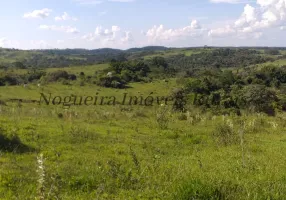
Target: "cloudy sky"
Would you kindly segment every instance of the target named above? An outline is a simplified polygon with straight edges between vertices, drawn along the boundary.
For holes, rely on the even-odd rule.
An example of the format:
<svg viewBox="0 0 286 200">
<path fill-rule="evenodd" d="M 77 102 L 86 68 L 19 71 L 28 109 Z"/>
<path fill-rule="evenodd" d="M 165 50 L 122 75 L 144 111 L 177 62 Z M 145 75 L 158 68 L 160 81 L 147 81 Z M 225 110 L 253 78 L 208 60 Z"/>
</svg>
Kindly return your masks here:
<svg viewBox="0 0 286 200">
<path fill-rule="evenodd" d="M 25 49 L 52 48 L 81 48 L 94 49 L 107 47 L 125 49 L 132 47 L 140 47 L 150 45 L 162 45 L 170 47 L 185 47 L 206 45 L 227 46 L 286 46 L 286 0 L 159 0 L 10 0 L 8 1 L 1 1 L 0 12 L 0 47 Z"/>
</svg>

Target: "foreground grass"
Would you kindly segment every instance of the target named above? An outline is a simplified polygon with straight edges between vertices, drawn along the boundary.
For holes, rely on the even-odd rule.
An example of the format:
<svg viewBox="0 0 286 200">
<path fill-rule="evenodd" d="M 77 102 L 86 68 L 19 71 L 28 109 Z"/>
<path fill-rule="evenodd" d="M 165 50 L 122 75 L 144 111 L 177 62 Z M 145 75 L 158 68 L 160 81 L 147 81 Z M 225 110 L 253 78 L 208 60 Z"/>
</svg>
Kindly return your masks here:
<svg viewBox="0 0 286 200">
<path fill-rule="evenodd" d="M 0 106 L 0 134 L 11 137 L 17 135 L 19 139 L 26 147 L 22 152 L 18 143 L 13 144 L 15 150 L 2 150 L 0 154 L 0 199 L 160 199 L 264 199 L 285 199 L 286 187 L 286 176 L 285 171 L 286 131 L 285 114 L 280 114 L 275 118 L 268 117 L 261 115 L 246 115 L 240 118 L 233 116 L 220 116 L 214 117 L 207 113 L 202 113 L 190 107 L 188 113 L 184 114 L 174 113 L 166 106 L 161 107 L 123 106 L 81 106 L 65 109 L 60 106 L 53 106 L 7 103 L 7 106 Z M 167 95 L 171 88 L 175 87 L 175 80 L 168 83 L 158 82 L 146 84 L 131 84 L 132 88 L 125 90 L 104 89 L 89 85 L 82 87 L 78 86 L 48 85 L 41 89 L 33 85 L 29 88 L 17 87 L 0 87 L 1 100 L 16 97 L 21 98 L 38 99 L 40 90 L 63 95 L 67 95 L 73 93 L 81 95 L 91 95 L 98 91 L 103 95 L 114 95 L 120 98 L 124 92 L 134 95 L 142 94 L 147 97 L 152 91 L 156 95 Z"/>
</svg>

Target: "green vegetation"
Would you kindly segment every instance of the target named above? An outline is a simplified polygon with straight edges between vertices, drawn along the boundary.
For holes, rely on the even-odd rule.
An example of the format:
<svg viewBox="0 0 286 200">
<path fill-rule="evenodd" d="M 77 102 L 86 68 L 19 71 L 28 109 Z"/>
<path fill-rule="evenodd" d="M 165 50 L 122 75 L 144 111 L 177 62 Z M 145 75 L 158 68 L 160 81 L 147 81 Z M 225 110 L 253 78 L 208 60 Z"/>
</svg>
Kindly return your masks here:
<svg viewBox="0 0 286 200">
<path fill-rule="evenodd" d="M 13 64 L 0 70 L 0 199 L 107 199 L 171 199 L 178 200 L 201 199 L 239 200 L 284 199 L 286 192 L 285 156 L 286 148 L 286 86 L 286 70 L 283 58 L 269 57 L 264 53 L 264 49 L 217 49 L 213 48 L 171 49 L 160 47 L 145 47 L 147 48 L 126 50 L 125 59 L 114 56 L 103 64 L 69 66 L 45 67 L 30 66 L 24 67 L 14 59 Z M 42 94 L 64 97 L 71 96 L 116 97 L 116 105 L 84 105 L 86 104 L 68 106 L 38 103 Z M 68 58 L 75 55 L 84 55 L 92 52 L 85 50 L 49 50 L 37 52 L 43 56 L 47 53 Z M 129 98 L 140 97 L 154 99 L 148 106 L 131 101 L 121 105 L 125 93 Z M 174 103 L 165 104 L 166 98 L 174 99 Z M 185 52 L 185 55 L 175 55 L 174 52 Z"/>
</svg>

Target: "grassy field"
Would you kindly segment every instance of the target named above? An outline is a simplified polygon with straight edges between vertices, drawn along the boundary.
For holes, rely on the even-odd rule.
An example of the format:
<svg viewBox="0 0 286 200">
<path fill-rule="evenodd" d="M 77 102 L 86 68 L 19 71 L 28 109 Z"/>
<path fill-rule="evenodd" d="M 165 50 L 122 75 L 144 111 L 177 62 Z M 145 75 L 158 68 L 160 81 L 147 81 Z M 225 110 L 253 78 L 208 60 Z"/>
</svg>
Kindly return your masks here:
<svg viewBox="0 0 286 200">
<path fill-rule="evenodd" d="M 280 67 L 286 65 L 286 59 L 278 59 L 280 60 L 276 60 L 272 62 L 268 62 L 256 65 L 251 65 L 246 68 L 250 68 L 254 69 L 254 68 L 258 70 L 266 66 L 271 66 L 271 65 L 276 67 Z M 239 69 L 242 70 L 244 69 Z M 236 70 L 235 68 L 234 70 Z"/>
<path fill-rule="evenodd" d="M 48 72 L 46 73 L 48 73 L 60 70 L 64 70 L 71 74 L 75 74 L 77 75 L 81 73 L 79 72 L 83 72 L 87 75 L 94 75 L 95 72 L 98 71 L 105 69 L 109 67 L 109 64 L 99 64 L 95 65 L 79 66 L 74 66 L 62 68 L 46 68 L 41 70 Z M 9 69 L 6 71 L 3 70 L 5 69 L 0 69 L 0 73 L 6 72 L 8 73 L 17 74 L 19 75 L 28 73 L 28 70 L 26 69 Z"/>
<path fill-rule="evenodd" d="M 230 116 L 213 116 L 208 113 L 203 113 L 189 105 L 188 112 L 184 114 L 172 112 L 170 106 L 161 106 L 155 100 L 153 106 L 106 105 L 74 106 L 67 108 L 62 105 L 51 105 L 8 102 L 8 98 L 18 98 L 39 100 L 41 92 L 46 94 L 50 93 L 54 96 L 67 96 L 71 95 L 86 96 L 115 96 L 120 103 L 124 94 L 147 97 L 168 96 L 171 89 L 177 87 L 176 80 L 172 78 L 169 82 L 155 81 L 151 83 L 138 83 L 130 84 L 131 88 L 122 90 L 101 88 L 93 85 L 80 86 L 76 83 L 71 86 L 52 84 L 40 87 L 31 84 L 27 87 L 19 86 L 12 86 L 0 87 L 0 97 L 7 105 L 0 105 L 0 146 L 6 141 L 1 135 L 5 135 L 9 138 L 15 138 L 10 142 L 15 148 L 0 152 L 0 199 L 75 199 L 121 199 L 170 199 L 178 200 L 201 199 L 225 199 L 236 200 L 275 199 L 284 200 L 286 193 L 286 156 L 286 115 L 281 113 L 274 118 L 258 114 L 246 114 L 242 117 Z M 65 68 L 68 72 L 75 73 L 83 71 L 87 74 L 93 74 L 96 67 L 85 67 Z"/>
<path fill-rule="evenodd" d="M 213 51 L 210 49 L 190 49 L 192 50 L 184 49 L 170 49 L 172 50 L 160 51 L 157 53 L 155 53 L 151 55 L 144 56 L 144 59 L 148 59 L 158 56 L 166 57 L 173 56 L 181 54 L 183 54 L 187 56 L 191 56 L 192 54 L 196 54 L 201 53 L 207 51 Z"/>
</svg>

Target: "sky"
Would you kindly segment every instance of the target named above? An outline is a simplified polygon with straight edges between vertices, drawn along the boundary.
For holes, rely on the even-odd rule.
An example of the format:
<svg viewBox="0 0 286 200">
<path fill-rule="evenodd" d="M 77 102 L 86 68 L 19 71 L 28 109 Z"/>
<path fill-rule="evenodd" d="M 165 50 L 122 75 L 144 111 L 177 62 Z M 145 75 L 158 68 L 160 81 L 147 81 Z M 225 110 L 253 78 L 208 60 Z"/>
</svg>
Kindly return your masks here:
<svg viewBox="0 0 286 200">
<path fill-rule="evenodd" d="M 286 0 L 8 0 L 2 0 L 0 8 L 0 47 L 21 49 L 82 48 L 90 49 L 105 48 L 113 48 L 124 49 L 154 45 L 171 47 L 214 46 L 286 46 Z"/>
</svg>

